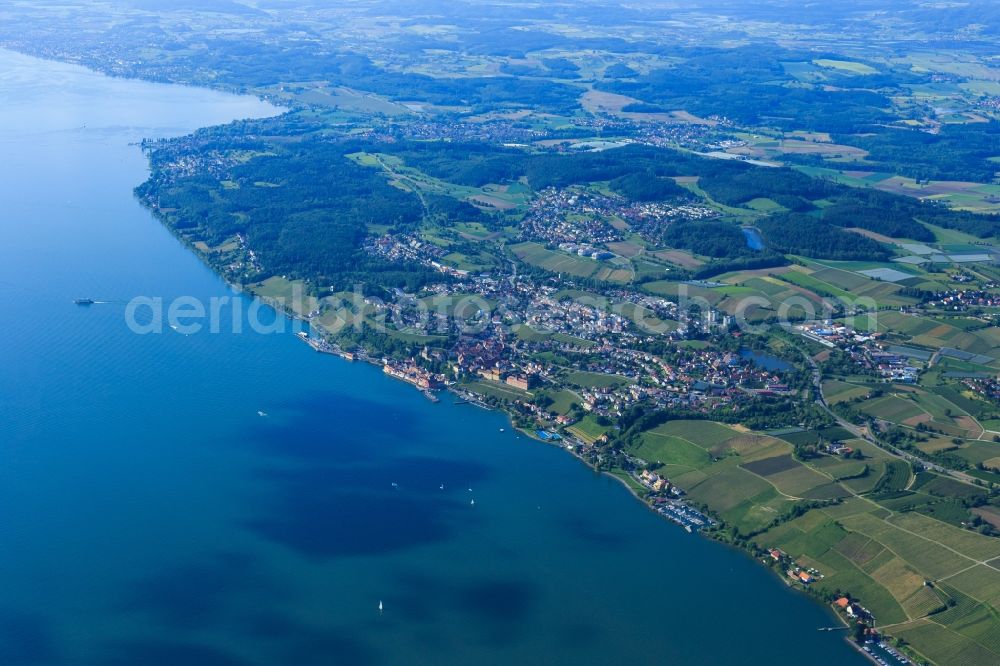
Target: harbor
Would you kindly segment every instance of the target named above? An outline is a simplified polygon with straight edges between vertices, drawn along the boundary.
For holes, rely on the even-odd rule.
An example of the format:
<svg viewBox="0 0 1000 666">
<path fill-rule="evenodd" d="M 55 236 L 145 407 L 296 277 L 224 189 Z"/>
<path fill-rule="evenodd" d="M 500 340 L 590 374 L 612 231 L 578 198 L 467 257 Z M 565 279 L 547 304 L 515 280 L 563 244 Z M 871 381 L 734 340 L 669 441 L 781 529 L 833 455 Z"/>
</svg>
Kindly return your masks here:
<svg viewBox="0 0 1000 666">
<path fill-rule="evenodd" d="M 313 349 L 317 352 L 327 354 L 338 356 L 347 360 L 352 361 L 356 360 L 357 356 L 352 352 L 346 351 L 322 338 L 312 337 L 305 331 L 299 331 L 296 335 Z"/>
</svg>

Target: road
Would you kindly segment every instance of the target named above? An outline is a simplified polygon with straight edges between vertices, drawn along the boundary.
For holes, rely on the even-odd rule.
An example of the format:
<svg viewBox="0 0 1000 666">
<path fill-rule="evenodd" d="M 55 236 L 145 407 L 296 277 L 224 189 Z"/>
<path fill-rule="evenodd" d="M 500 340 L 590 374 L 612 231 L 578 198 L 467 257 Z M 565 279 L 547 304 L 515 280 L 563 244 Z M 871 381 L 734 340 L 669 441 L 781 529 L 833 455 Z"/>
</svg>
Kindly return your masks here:
<svg viewBox="0 0 1000 666">
<path fill-rule="evenodd" d="M 862 439 L 878 447 L 893 456 L 907 461 L 912 464 L 918 464 L 924 468 L 969 484 L 975 485 L 976 479 L 970 475 L 956 470 L 949 469 L 928 461 L 918 456 L 881 443 L 872 437 L 863 429 L 843 419 L 832 411 L 826 401 L 822 385 L 822 373 L 818 365 L 805 349 L 799 348 L 800 353 L 805 357 L 811 368 L 813 385 L 818 396 L 815 403 L 835 420 L 839 426 L 851 433 L 857 438 Z"/>
</svg>

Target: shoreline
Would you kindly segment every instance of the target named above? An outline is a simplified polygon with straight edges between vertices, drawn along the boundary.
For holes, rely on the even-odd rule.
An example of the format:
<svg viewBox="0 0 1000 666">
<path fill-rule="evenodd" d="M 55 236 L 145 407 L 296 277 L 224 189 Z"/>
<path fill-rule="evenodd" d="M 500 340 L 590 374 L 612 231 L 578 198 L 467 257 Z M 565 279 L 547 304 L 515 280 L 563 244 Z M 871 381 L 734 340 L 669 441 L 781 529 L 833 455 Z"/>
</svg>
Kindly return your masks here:
<svg viewBox="0 0 1000 666">
<path fill-rule="evenodd" d="M 363 350 L 351 353 L 345 351 L 335 343 L 329 342 L 332 334 L 318 322 L 313 322 L 310 317 L 294 312 L 280 299 L 262 295 L 246 285 L 235 283 L 220 272 L 211 260 L 211 255 L 200 250 L 191 239 L 174 228 L 159 211 L 146 205 L 140 198 L 139 204 L 144 208 L 188 249 L 201 259 L 205 266 L 229 288 L 238 294 L 263 303 L 274 310 L 279 315 L 287 317 L 293 324 L 291 332 L 304 341 L 317 353 L 336 356 L 348 362 L 362 361 L 376 368 L 385 369 L 388 365 Z M 502 413 L 512 429 L 526 435 L 528 439 L 560 448 L 568 452 L 591 471 L 612 478 L 622 485 L 646 510 L 659 514 L 626 480 L 609 471 L 599 470 L 575 451 L 575 447 L 570 447 L 541 439 L 533 433 L 515 425 L 511 412 L 500 406 L 493 406 L 486 403 L 476 394 L 453 384 L 447 384 L 438 389 L 442 392 L 446 391 L 459 398 L 463 404 L 471 404 L 479 408 Z M 778 574 L 777 579 L 788 588 L 817 602 L 829 611 L 849 632 L 850 624 L 828 604 L 802 589 L 796 589 Z M 747 550 L 721 540 L 710 534 L 703 534 L 706 539 L 738 551 L 754 560 L 759 559 Z M 878 663 L 874 656 L 868 653 L 849 636 L 844 636 L 844 640 L 871 662 Z M 319 340 L 331 347 L 329 351 L 317 348 L 312 338 L 298 335 L 307 331 L 317 334 Z M 717 527 L 724 527 L 726 523 L 708 509 L 698 509 L 714 519 Z M 411 382 L 405 381 L 413 388 L 427 396 L 435 394 Z M 661 514 L 660 518 L 683 530 L 681 524 Z M 437 398 L 432 396 L 431 403 L 438 402 Z"/>
<path fill-rule="evenodd" d="M 353 358 L 348 358 L 340 347 L 327 341 L 338 351 L 325 352 L 315 347 L 310 340 L 298 335 L 305 332 L 305 328 L 295 324 L 303 324 L 312 332 L 316 332 L 325 342 L 329 332 L 319 324 L 311 322 L 309 318 L 292 311 L 275 299 L 259 294 L 249 287 L 234 283 L 221 274 L 211 262 L 208 255 L 204 253 L 185 237 L 181 236 L 154 211 L 150 210 L 153 216 L 174 235 L 191 251 L 200 258 L 207 267 L 230 288 L 236 291 L 239 295 L 258 300 L 293 322 L 293 334 L 308 345 L 317 353 L 334 356 L 348 362 L 361 361 L 375 368 L 385 368 L 385 364 L 365 353 L 355 353 Z M 572 448 L 541 439 L 533 433 L 515 425 L 511 413 L 501 407 L 494 407 L 481 400 L 476 394 L 449 384 L 440 389 L 459 398 L 463 402 L 455 404 L 468 404 L 484 410 L 497 412 L 503 415 L 512 429 L 524 435 L 531 441 L 553 447 L 568 453 L 579 463 L 592 472 L 612 479 L 618 483 L 646 510 L 655 514 L 659 513 L 621 477 L 609 471 L 599 470 L 581 456 Z M 788 589 L 821 605 L 849 630 L 850 626 L 842 616 L 834 611 L 831 606 L 801 590 L 796 589 L 779 575 L 776 579 Z M 726 547 L 747 557 L 760 566 L 760 562 L 747 550 L 720 540 L 699 530 L 698 534 L 717 545 Z M 880 663 L 848 636 L 844 636 L 843 640 L 872 663 Z M 684 528 L 679 524 L 659 514 L 660 519 L 678 529 Z M 419 386 L 406 382 L 414 389 L 426 394 Z M 718 526 L 725 526 L 724 522 L 715 517 Z"/>
<path fill-rule="evenodd" d="M 299 330 L 313 330 L 325 336 L 329 332 L 318 323 L 313 323 L 308 317 L 294 313 L 280 303 L 281 299 L 270 298 L 257 293 L 249 287 L 234 283 L 221 274 L 213 264 L 209 255 L 199 250 L 189 238 L 178 232 L 153 210 L 139 202 L 176 237 L 199 257 L 216 277 L 235 292 L 238 297 L 247 296 L 252 300 L 258 300 L 274 310 L 278 315 L 285 316 L 293 323 L 292 332 Z M 490 406 L 477 398 L 469 399 L 473 394 L 463 395 L 460 390 L 450 386 L 444 389 L 461 399 L 461 404 L 472 404 L 483 409 L 502 412 L 513 429 L 525 434 L 526 438 L 567 449 L 576 459 L 588 467 L 591 471 L 610 476 L 622 484 L 635 499 L 643 503 L 647 510 L 655 511 L 636 489 L 620 476 L 608 471 L 598 469 L 586 460 L 572 448 L 555 442 L 544 440 L 534 435 L 532 431 L 514 426 L 511 414 L 506 408 Z M 361 353 L 354 358 L 378 367 L 385 367 L 378 359 Z M 875 658 L 849 638 L 845 638 L 862 654 L 866 656 L 870 661 L 875 662 Z M 354 360 L 345 356 L 346 352 L 325 352 L 314 347 L 315 352 L 341 356 L 345 360 Z M 707 535 L 712 541 L 735 548 L 735 546 Z M 779 574 L 778 578 L 789 588 L 794 587 Z M 845 622 L 842 617 L 834 613 L 840 621 Z M 744 549 L 739 548 L 743 553 L 751 554 Z M 307 325 L 303 328 L 297 321 Z"/>
</svg>

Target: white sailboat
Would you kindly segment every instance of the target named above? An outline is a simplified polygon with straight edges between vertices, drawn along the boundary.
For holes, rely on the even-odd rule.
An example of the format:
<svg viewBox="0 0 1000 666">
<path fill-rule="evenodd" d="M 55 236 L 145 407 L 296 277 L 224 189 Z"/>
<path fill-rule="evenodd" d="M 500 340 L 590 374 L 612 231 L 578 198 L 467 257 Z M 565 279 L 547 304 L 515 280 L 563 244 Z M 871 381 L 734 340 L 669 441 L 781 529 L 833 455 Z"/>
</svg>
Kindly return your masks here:
<svg viewBox="0 0 1000 666">
<path fill-rule="evenodd" d="M 381 599 L 378 604 L 378 609 L 380 614 L 384 613 L 383 612 L 383 603 Z"/>
</svg>

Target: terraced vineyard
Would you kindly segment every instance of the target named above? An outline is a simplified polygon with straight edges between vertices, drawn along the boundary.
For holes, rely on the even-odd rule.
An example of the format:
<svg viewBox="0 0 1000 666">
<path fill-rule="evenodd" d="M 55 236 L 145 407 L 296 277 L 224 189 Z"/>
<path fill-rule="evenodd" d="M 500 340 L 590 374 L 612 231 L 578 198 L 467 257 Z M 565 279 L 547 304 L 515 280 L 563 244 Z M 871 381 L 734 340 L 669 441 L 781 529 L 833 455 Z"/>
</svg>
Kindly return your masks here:
<svg viewBox="0 0 1000 666">
<path fill-rule="evenodd" d="M 815 442 L 818 435 L 807 431 L 771 436 L 761 433 L 739 433 L 724 425 L 705 421 L 671 421 L 644 434 L 636 453 L 687 491 L 689 497 L 715 513 L 740 534 L 762 547 L 779 548 L 799 564 L 822 572 L 810 589 L 821 596 L 848 593 L 871 611 L 877 624 L 906 639 L 919 653 L 938 663 L 993 663 L 1000 660 L 1000 643 L 994 625 L 1000 608 L 1000 541 L 960 527 L 948 509 L 970 515 L 964 505 L 955 505 L 954 497 L 985 497 L 983 489 L 926 471 L 915 476 L 910 464 L 860 439 L 846 442 L 863 453 L 860 460 L 821 455 L 801 461 L 793 456 L 794 445 Z"/>
</svg>

